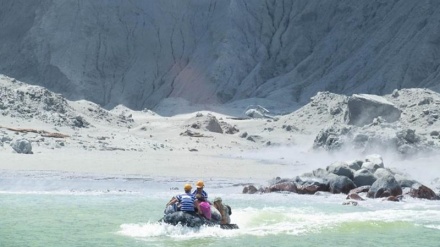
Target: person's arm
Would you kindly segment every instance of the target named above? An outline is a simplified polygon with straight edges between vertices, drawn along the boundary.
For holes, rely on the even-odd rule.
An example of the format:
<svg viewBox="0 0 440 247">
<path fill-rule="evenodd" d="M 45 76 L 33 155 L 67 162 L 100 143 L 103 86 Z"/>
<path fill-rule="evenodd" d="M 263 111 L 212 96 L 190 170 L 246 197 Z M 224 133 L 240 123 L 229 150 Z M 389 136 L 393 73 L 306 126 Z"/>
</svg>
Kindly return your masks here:
<svg viewBox="0 0 440 247">
<path fill-rule="evenodd" d="M 197 210 L 198 215 L 199 214 L 202 214 L 200 207 L 200 202 L 197 200 L 194 201 L 194 206 Z"/>
<path fill-rule="evenodd" d="M 167 206 L 171 205 L 177 202 L 179 200 L 175 197 L 174 197 L 165 205 Z"/>
<path fill-rule="evenodd" d="M 224 210 L 224 206 L 225 205 L 221 204 L 218 209 L 221 215 L 221 219 L 220 223 L 222 224 L 226 224 L 227 223 L 226 219 L 227 220 Z"/>
</svg>

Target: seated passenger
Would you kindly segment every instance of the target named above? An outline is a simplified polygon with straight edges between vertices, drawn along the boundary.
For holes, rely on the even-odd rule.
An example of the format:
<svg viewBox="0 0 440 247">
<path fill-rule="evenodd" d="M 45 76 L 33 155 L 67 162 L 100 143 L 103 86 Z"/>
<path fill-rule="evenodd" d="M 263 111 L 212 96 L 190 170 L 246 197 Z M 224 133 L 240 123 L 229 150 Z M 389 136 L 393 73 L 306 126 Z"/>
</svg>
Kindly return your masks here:
<svg viewBox="0 0 440 247">
<path fill-rule="evenodd" d="M 184 187 L 185 194 L 175 195 L 166 205 L 167 207 L 176 203 L 178 203 L 177 211 L 178 210 L 183 211 L 191 214 L 195 214 L 195 198 L 191 193 L 192 186 L 190 184 L 186 184 Z"/>
<path fill-rule="evenodd" d="M 201 180 L 199 180 L 196 184 L 196 191 L 195 189 L 192 193 L 193 196 L 196 196 L 198 194 L 202 195 L 205 199 L 205 201 L 209 202 L 208 199 L 208 193 L 203 189 L 204 187 L 204 182 Z"/>
<path fill-rule="evenodd" d="M 210 220 L 211 220 L 211 207 L 210 205 L 201 194 L 197 194 L 196 199 L 196 203 L 197 213 L 205 218 L 205 219 Z"/>
<path fill-rule="evenodd" d="M 219 197 L 216 197 L 214 200 L 214 207 L 220 212 L 221 216 L 221 220 L 220 224 L 230 224 L 231 220 L 230 219 L 230 214 L 231 214 L 230 210 L 228 206 L 223 204 L 222 201 L 223 200 Z"/>
</svg>

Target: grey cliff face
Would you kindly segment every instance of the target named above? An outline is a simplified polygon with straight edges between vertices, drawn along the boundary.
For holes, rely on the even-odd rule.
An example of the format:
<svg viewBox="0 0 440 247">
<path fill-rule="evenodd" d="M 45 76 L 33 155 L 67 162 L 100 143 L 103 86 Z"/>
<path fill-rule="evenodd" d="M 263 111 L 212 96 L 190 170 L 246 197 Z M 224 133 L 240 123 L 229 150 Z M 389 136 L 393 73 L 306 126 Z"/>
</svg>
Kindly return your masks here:
<svg viewBox="0 0 440 247">
<path fill-rule="evenodd" d="M 33 1 L 19 0 L 1 0 L 0 16 L 0 72 L 28 83 L 42 85 L 71 99 L 87 99 L 107 107 L 122 104 L 135 109 L 154 106 L 162 99 L 168 97 L 182 97 L 194 103 L 220 103 L 251 97 L 258 97 L 291 102 L 305 102 L 318 91 L 328 91 L 347 94 L 356 93 L 384 94 L 405 87 L 425 87 L 439 90 L 440 41 L 439 26 L 440 2 L 424 0 L 376 1 L 323 1 L 319 0 L 299 1 L 261 1 L 232 0 L 226 1 L 188 0 L 177 1 L 173 0 L 102 0 L 98 1 L 48 0 Z"/>
</svg>

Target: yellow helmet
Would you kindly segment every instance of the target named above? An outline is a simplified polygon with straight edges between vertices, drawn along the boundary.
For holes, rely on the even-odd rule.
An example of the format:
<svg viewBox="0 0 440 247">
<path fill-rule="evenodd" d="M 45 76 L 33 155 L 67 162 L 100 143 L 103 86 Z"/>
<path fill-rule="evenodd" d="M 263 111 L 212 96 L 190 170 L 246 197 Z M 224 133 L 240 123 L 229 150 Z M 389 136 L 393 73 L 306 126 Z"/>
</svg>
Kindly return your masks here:
<svg viewBox="0 0 440 247">
<path fill-rule="evenodd" d="M 203 188 L 204 186 L 204 182 L 201 180 L 200 180 L 196 183 L 196 187 L 199 188 Z"/>
<path fill-rule="evenodd" d="M 193 189 L 191 188 L 193 187 L 189 184 L 185 184 L 184 189 L 186 191 Z"/>
</svg>

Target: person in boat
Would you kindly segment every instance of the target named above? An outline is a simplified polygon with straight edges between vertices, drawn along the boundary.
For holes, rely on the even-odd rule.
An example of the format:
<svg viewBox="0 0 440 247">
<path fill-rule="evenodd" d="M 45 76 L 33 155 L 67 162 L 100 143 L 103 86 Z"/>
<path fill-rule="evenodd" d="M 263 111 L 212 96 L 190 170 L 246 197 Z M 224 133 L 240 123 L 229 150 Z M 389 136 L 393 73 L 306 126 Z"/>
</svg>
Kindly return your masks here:
<svg viewBox="0 0 440 247">
<path fill-rule="evenodd" d="M 210 203 L 205 200 L 204 196 L 200 195 L 202 194 L 197 194 L 195 204 L 196 202 L 197 213 L 205 218 L 205 219 L 210 220 L 211 220 L 211 207 Z"/>
<path fill-rule="evenodd" d="M 231 221 L 230 218 L 231 211 L 230 208 L 222 203 L 222 198 L 220 197 L 216 197 L 214 200 L 214 207 L 219 211 L 221 215 L 221 219 L 220 224 L 230 224 Z"/>
<path fill-rule="evenodd" d="M 192 194 L 194 197 L 198 194 L 202 195 L 204 197 L 205 201 L 209 202 L 208 199 L 208 194 L 204 189 L 204 182 L 201 180 L 199 180 L 196 184 L 196 188 L 192 193 Z"/>
<path fill-rule="evenodd" d="M 195 198 L 191 193 L 192 186 L 189 184 L 185 184 L 184 189 L 185 193 L 174 196 L 166 205 L 167 208 L 169 205 L 173 205 L 177 203 L 178 203 L 177 210 L 187 212 L 185 213 L 195 214 L 195 206 L 196 208 Z"/>
</svg>

